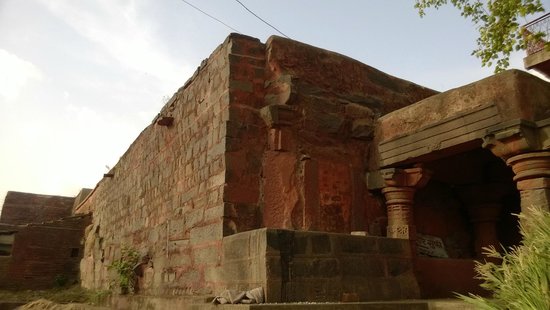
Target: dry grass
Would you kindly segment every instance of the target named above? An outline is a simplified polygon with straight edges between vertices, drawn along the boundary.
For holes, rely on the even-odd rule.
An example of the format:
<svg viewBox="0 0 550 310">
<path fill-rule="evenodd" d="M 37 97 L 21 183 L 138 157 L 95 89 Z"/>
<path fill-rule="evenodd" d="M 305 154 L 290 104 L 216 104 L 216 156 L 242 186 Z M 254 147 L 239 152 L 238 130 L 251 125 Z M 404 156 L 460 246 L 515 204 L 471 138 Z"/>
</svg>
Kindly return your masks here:
<svg viewBox="0 0 550 310">
<path fill-rule="evenodd" d="M 483 282 L 482 286 L 493 293 L 492 299 L 487 299 L 474 295 L 459 297 L 480 309 L 499 310 L 550 309 L 550 212 L 539 208 L 532 208 L 520 215 L 521 223 L 520 227 L 523 239 L 520 245 L 511 249 L 504 249 L 504 254 L 501 254 L 493 248 L 486 248 L 486 254 L 490 257 L 501 260 L 502 264 L 488 263 L 480 263 L 475 267 L 479 277 Z"/>
<path fill-rule="evenodd" d="M 46 299 L 58 303 L 83 303 L 93 305 L 98 305 L 109 295 L 109 291 L 93 291 L 84 289 L 77 285 L 64 288 L 57 288 L 46 290 L 30 290 L 18 291 L 0 290 L 0 301 L 3 302 L 26 302 L 25 303 L 41 299 Z"/>
</svg>

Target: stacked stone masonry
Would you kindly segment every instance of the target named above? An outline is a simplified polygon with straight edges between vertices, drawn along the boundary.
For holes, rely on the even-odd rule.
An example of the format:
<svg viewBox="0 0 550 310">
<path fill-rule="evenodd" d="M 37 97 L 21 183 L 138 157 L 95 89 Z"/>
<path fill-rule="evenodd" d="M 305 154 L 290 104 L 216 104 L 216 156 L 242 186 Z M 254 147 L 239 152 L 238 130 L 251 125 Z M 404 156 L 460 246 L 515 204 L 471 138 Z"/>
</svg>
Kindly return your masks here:
<svg viewBox="0 0 550 310">
<path fill-rule="evenodd" d="M 519 245 L 518 219 L 512 214 L 527 211 L 531 205 L 550 206 L 550 84 L 515 69 L 439 94 L 434 91 L 391 76 L 342 55 L 283 38 L 271 37 L 265 44 L 254 38 L 232 34 L 203 62 L 192 77 L 173 96 L 94 190 L 84 190 L 74 199 L 9 192 L 2 218 L 12 224 L 0 226 L 0 270 L 21 285 L 31 275 L 41 278 L 37 283 L 46 283 L 58 271 L 50 264 L 73 266 L 81 252 L 76 243 L 86 224 L 80 267 L 83 287 L 106 290 L 115 276 L 109 267 L 126 247 L 138 250 L 142 262 L 136 268 L 138 293 L 162 304 L 160 296 L 170 296 L 174 304 L 231 289 L 247 290 L 261 285 L 269 302 L 312 301 L 359 301 L 391 299 L 452 297 L 454 292 L 483 294 L 474 275 L 475 259 L 485 259 L 482 247 Z M 36 219 L 42 221 L 67 215 L 71 209 L 81 216 L 62 220 L 59 224 L 13 225 Z M 42 236 L 67 240 L 55 245 L 61 252 L 35 244 L 43 242 Z M 38 264 L 32 259 L 13 260 L 26 251 L 50 263 Z M 71 261 L 61 259 L 71 248 Z"/>
<path fill-rule="evenodd" d="M 150 126 L 142 132 L 106 178 L 101 180 L 92 194 L 75 211 L 79 213 L 93 212 L 93 223 L 86 231 L 86 249 L 81 263 L 82 285 L 89 288 L 107 288 L 112 275 L 107 267 L 119 257 L 122 247 L 133 247 L 150 260 L 139 281 L 139 291 L 145 294 L 170 295 L 211 294 L 228 286 L 217 274 L 222 262 L 223 252 L 222 237 L 263 227 L 347 233 L 357 230 L 383 235 L 384 210 L 380 202 L 367 193 L 363 174 L 369 168 L 368 154 L 376 117 L 434 94 L 434 91 L 388 75 L 347 57 L 290 40 L 273 36 L 264 44 L 253 38 L 233 34 L 204 61 L 190 80 L 173 96 Z"/>
<path fill-rule="evenodd" d="M 347 295 L 359 300 L 385 300 L 413 298 L 419 298 L 420 292 L 413 271 L 413 262 L 409 243 L 405 240 L 377 237 L 356 236 L 344 234 L 266 229 L 260 229 L 223 238 L 223 259 L 220 273 L 229 287 L 245 290 L 254 285 L 264 288 L 267 302 L 291 302 L 308 301 L 317 302 L 340 301 Z"/>
<path fill-rule="evenodd" d="M 74 216 L 42 223 L 21 225 L 0 224 L 0 241 L 9 240 L 9 249 L 0 256 L 0 289 L 44 289 L 64 285 L 71 285 L 79 282 L 79 267 L 84 249 L 82 242 L 84 230 L 91 222 L 91 217 L 87 215 Z"/>
<path fill-rule="evenodd" d="M 31 223 L 37 223 L 55 220 L 72 215 L 71 214 L 74 198 L 70 197 L 43 195 L 28 193 L 9 191 L 5 198 L 0 219 L 0 223 L 16 225 Z"/>
</svg>

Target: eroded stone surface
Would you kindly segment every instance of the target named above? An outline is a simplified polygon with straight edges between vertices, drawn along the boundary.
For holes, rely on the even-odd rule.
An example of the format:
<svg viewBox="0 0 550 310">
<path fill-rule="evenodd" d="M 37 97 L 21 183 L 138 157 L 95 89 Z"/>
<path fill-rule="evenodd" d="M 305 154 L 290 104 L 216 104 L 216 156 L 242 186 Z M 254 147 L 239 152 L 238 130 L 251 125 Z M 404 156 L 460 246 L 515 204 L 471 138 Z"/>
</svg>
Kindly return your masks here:
<svg viewBox="0 0 550 310">
<path fill-rule="evenodd" d="M 94 222 L 87 231 L 85 256 L 81 264 L 83 286 L 93 288 L 106 288 L 110 280 L 108 265 L 118 258 L 123 245 L 133 247 L 153 261 L 139 281 L 141 293 L 150 294 L 184 295 L 189 294 L 209 294 L 226 286 L 221 278 L 222 237 L 263 227 L 339 232 L 364 231 L 381 231 L 379 220 L 384 215 L 379 201 L 368 197 L 362 176 L 367 167 L 368 151 L 376 117 L 434 94 L 431 90 L 391 76 L 344 56 L 287 39 L 272 37 L 264 44 L 255 39 L 240 35 L 231 35 L 199 68 L 191 79 L 180 89 L 130 147 L 110 173 L 113 177 L 105 177 L 76 212 L 94 211 Z"/>
</svg>

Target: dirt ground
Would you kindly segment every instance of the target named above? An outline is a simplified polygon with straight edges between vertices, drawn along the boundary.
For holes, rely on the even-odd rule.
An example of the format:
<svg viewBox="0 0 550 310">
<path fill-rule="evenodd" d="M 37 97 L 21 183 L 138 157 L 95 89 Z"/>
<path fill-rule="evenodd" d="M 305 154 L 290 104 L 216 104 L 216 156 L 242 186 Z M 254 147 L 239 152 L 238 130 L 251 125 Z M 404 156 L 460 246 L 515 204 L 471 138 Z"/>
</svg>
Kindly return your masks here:
<svg viewBox="0 0 550 310">
<path fill-rule="evenodd" d="M 65 287 L 46 290 L 0 290 L 0 306 L 8 306 L 9 309 L 16 305 L 25 304 L 16 309 L 60 309 L 65 310 L 90 309 L 109 309 L 97 306 L 109 296 L 109 291 L 95 291 L 87 290 L 75 285 L 76 286 Z"/>
<path fill-rule="evenodd" d="M 95 310 L 110 309 L 106 307 L 91 306 L 93 305 L 78 303 L 60 304 L 44 299 L 37 300 L 16 308 L 18 310 Z"/>
</svg>

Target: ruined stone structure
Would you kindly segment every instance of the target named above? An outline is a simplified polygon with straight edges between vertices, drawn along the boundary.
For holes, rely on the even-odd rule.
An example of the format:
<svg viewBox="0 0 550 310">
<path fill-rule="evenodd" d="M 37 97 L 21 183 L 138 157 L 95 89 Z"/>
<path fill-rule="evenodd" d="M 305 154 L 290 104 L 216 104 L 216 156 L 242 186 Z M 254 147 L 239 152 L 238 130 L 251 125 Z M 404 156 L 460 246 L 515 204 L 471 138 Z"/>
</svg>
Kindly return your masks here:
<svg viewBox="0 0 550 310">
<path fill-rule="evenodd" d="M 422 257 L 416 258 L 417 274 L 421 288 L 427 296 L 449 290 L 457 286 L 462 287 L 466 283 L 447 283 L 446 278 L 435 275 L 445 274 L 445 270 L 454 270 L 452 279 L 459 279 L 471 268 L 469 258 L 482 258 L 482 247 L 501 244 L 505 246 L 516 244 L 521 240 L 517 230 L 517 220 L 510 214 L 519 212 L 534 204 L 548 207 L 546 179 L 547 175 L 546 163 L 548 127 L 550 89 L 548 83 L 524 72 L 512 70 L 429 98 L 381 117 L 375 135 L 377 149 L 375 162 L 382 169 L 369 171 L 369 189 L 380 190 L 387 198 L 388 222 L 399 223 L 394 227 L 388 226 L 388 235 L 414 240 L 417 233 L 439 237 L 444 243 L 448 256 L 445 260 Z M 409 195 L 397 201 L 397 211 L 393 213 L 392 194 L 398 190 Z M 425 186 L 416 186 L 415 181 Z"/>
<path fill-rule="evenodd" d="M 83 286 L 104 289 L 110 280 L 108 265 L 119 257 L 122 246 L 136 248 L 144 258 L 138 287 L 141 293 L 155 295 L 210 295 L 225 288 L 246 289 L 262 285 L 268 301 L 339 301 L 344 295 L 361 301 L 370 300 L 452 296 L 452 292 L 481 292 L 473 278 L 474 259 L 482 257 L 481 247 L 500 244 L 511 245 L 519 243 L 516 219 L 511 215 L 533 203 L 547 205 L 547 146 L 550 85 L 524 72 L 510 71 L 442 94 L 391 76 L 346 57 L 283 38 L 271 37 L 265 44 L 245 36 L 231 35 L 199 68 L 191 79 L 178 91 L 76 212 L 93 212 L 93 224 L 87 229 L 85 254 L 81 264 Z"/>
<path fill-rule="evenodd" d="M 84 255 L 80 264 L 82 286 L 89 288 L 108 288 L 114 272 L 107 267 L 120 257 L 123 247 L 135 248 L 143 259 L 137 268 L 139 294 L 157 296 L 210 296 L 224 289 L 250 289 L 261 285 L 269 302 L 310 301 L 357 301 L 449 297 L 455 292 L 483 293 L 474 279 L 474 260 L 483 258 L 482 247 L 490 245 L 515 245 L 520 241 L 515 214 L 533 204 L 549 207 L 550 146 L 550 85 L 526 73 L 513 70 L 440 94 L 424 87 L 393 77 L 345 56 L 279 37 L 271 37 L 266 43 L 234 33 L 203 62 L 191 79 L 180 88 L 114 167 L 74 209 L 75 214 L 93 214 L 93 220 L 86 229 Z"/>
<path fill-rule="evenodd" d="M 69 197 L 46 195 L 41 195 L 21 192 L 9 191 L 6 195 L 0 217 L 0 223 L 16 225 L 22 224 L 33 223 L 55 220 L 72 215 L 72 208 L 74 204 L 75 198 Z"/>
<path fill-rule="evenodd" d="M 71 211 L 76 198 L 15 192 L 9 191 L 6 197 L 0 218 L 0 289 L 41 289 L 54 287 L 58 285 L 76 283 L 79 279 L 79 263 L 82 257 L 83 249 L 82 243 L 84 228 L 90 224 L 91 218 L 88 214 L 72 216 Z"/>
<path fill-rule="evenodd" d="M 408 242 L 385 239 L 365 241 L 349 235 L 353 231 L 371 230 L 371 234 L 380 235 L 385 212 L 379 200 L 368 194 L 364 179 L 376 117 L 436 94 L 431 90 L 390 76 L 347 57 L 282 38 L 273 37 L 264 45 L 256 39 L 232 34 L 201 66 L 190 80 L 174 95 L 151 125 L 145 129 L 113 169 L 76 212 L 92 211 L 94 220 L 87 233 L 85 256 L 81 266 L 83 286 L 95 288 L 107 287 L 110 278 L 107 266 L 118 257 L 122 246 L 134 247 L 150 260 L 144 269 L 139 288 L 144 294 L 211 294 L 227 287 L 244 288 L 254 285 L 263 285 L 269 301 L 314 300 L 332 300 L 347 290 L 340 281 L 349 277 L 349 287 L 362 276 L 378 280 L 380 287 L 396 287 L 372 294 L 367 288 L 374 282 L 362 284 L 362 298 L 400 298 L 402 283 L 405 296 L 418 296 L 418 287 L 408 288 L 414 279 Z M 348 236 L 295 234 L 291 231 L 275 229 L 344 233 Z M 315 296 L 290 294 L 301 286 L 308 286 L 308 292 L 318 291 Z M 306 269 L 288 272 L 288 264 L 316 270 L 314 276 Z M 248 231 L 236 238 L 223 238 Z M 373 265 L 362 263 L 372 257 Z"/>
</svg>

